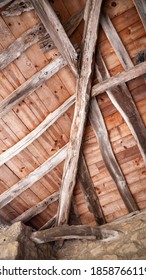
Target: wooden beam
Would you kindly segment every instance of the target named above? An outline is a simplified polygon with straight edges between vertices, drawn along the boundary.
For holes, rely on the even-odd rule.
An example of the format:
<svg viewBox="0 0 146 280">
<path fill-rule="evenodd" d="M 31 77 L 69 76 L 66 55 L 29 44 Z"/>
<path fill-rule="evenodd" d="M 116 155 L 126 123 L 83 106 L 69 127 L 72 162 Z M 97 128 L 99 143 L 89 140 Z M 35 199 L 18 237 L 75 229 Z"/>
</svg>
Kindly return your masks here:
<svg viewBox="0 0 146 280">
<path fill-rule="evenodd" d="M 90 96 L 91 84 L 92 64 L 94 51 L 95 51 L 95 47 L 97 36 L 98 23 L 99 23 L 100 10 L 102 1 L 92 0 L 94 1 L 90 1 L 90 13 L 88 19 L 88 23 L 87 30 L 84 42 L 84 47 L 83 51 L 81 69 L 77 87 L 77 96 L 75 108 L 74 116 L 71 128 L 70 139 L 68 148 L 68 152 L 64 167 L 62 183 L 61 190 L 61 194 L 58 211 L 57 222 L 58 226 L 62 224 L 67 223 L 70 209 L 72 195 L 76 180 L 77 168 L 79 156 L 82 140 L 88 109 L 89 100 Z"/>
<path fill-rule="evenodd" d="M 2 117 L 8 112 L 16 105 L 20 103 L 23 99 L 30 95 L 31 93 L 42 85 L 42 83 L 49 79 L 51 77 L 66 65 L 66 61 L 61 57 L 59 57 L 53 61 L 45 67 L 40 71 L 34 75 L 19 87 L 6 98 L 2 101 L 0 103 L 0 118 Z"/>
<path fill-rule="evenodd" d="M 24 149 L 40 136 L 59 118 L 62 115 L 74 104 L 75 100 L 75 94 L 68 99 L 59 107 L 53 112 L 48 115 L 40 125 L 39 125 L 32 131 L 22 139 L 19 141 L 14 145 L 1 154 L 0 155 L 0 166 L 1 166 L 6 162 L 12 158 Z"/>
<path fill-rule="evenodd" d="M 113 48 L 118 58 L 125 70 L 129 69 L 129 68 L 133 67 L 133 65 L 132 61 L 127 52 L 124 45 L 123 44 L 117 32 L 110 19 L 107 15 L 108 14 L 102 14 L 100 21 L 102 27 Z"/>
<path fill-rule="evenodd" d="M 56 215 L 54 216 L 39 229 L 39 230 L 43 230 L 48 229 L 55 226 L 56 220 Z"/>
<path fill-rule="evenodd" d="M 108 134 L 103 117 L 101 113 L 100 109 L 96 100 L 96 98 L 92 98 L 90 105 L 90 108 L 89 119 L 96 135 L 100 149 L 104 162 L 111 176 L 116 184 L 116 185 L 121 196 L 129 212 L 132 212 L 138 210 L 138 206 L 136 204 L 127 184 L 126 180 L 122 172 L 113 152 L 112 148 Z"/>
<path fill-rule="evenodd" d="M 80 185 L 81 188 L 84 194 L 85 199 L 87 202 L 89 211 L 93 213 L 95 220 L 98 225 L 104 224 L 105 222 L 105 218 L 103 214 L 102 209 L 99 202 L 93 183 L 91 179 L 87 165 L 84 157 L 81 151 L 80 155 L 78 173 L 78 177 Z"/>
<path fill-rule="evenodd" d="M 142 22 L 145 29 L 146 31 L 146 1 L 144 0 L 133 0 L 135 6 L 140 17 Z"/>
<path fill-rule="evenodd" d="M 13 1 L 11 0 L 1 0 L 0 3 L 0 8 L 2 8 L 11 2 Z"/>
<path fill-rule="evenodd" d="M 40 46 L 40 47 L 44 52 L 50 50 L 55 47 L 55 46 L 52 40 L 43 25 L 44 24 L 37 24 L 25 32 L 22 36 L 15 40 L 16 41 L 9 46 L 9 47 L 4 50 L 0 52 L 0 71 L 4 69 L 7 65 L 14 61 L 17 58 L 26 50 L 31 46 L 36 43 L 38 42 Z M 81 10 L 70 18 L 64 25 L 64 27 L 69 37 L 72 35 L 72 34 L 76 29 L 80 23 L 83 17 L 83 9 L 81 9 Z"/>
<path fill-rule="evenodd" d="M 72 196 L 71 207 L 70 209 L 69 220 L 68 224 L 71 225 L 80 225 L 81 223 L 77 207 L 76 202 L 74 196 Z"/>
<path fill-rule="evenodd" d="M 36 0 L 31 0 L 31 2 L 35 9 L 37 13 L 53 41 L 55 45 L 66 60 L 71 68 L 71 69 L 75 75 L 78 75 L 77 66 L 77 53 L 75 50 L 63 28 L 58 18 L 53 9 L 47 0 L 40 0 L 42 1 Z"/>
<path fill-rule="evenodd" d="M 76 225 L 69 226 L 67 225 L 62 225 L 64 226 L 59 226 L 49 229 L 41 231 L 33 232 L 30 237 L 34 242 L 39 244 L 41 243 L 45 243 L 59 240 L 72 239 L 79 239 L 98 240 L 102 240 L 110 238 L 114 238 L 118 236 L 119 234 L 117 231 L 105 229 L 103 228 L 86 226 Z"/>
<path fill-rule="evenodd" d="M 30 220 L 35 216 L 44 211 L 48 206 L 49 205 L 58 200 L 59 196 L 59 192 L 56 192 L 54 193 L 48 197 L 46 198 L 45 199 L 24 212 L 13 220 L 12 219 L 11 223 L 15 223 L 16 222 L 21 221 L 25 223 Z"/>
<path fill-rule="evenodd" d="M 96 96 L 106 91 L 107 90 L 112 88 L 122 83 L 129 81 L 138 77 L 142 75 L 146 72 L 146 61 L 141 63 L 140 64 L 133 67 L 128 70 L 124 71 L 117 75 L 109 78 L 100 83 L 95 84 L 92 89 L 92 97 L 95 96 Z"/>
<path fill-rule="evenodd" d="M 24 191 L 30 187 L 53 169 L 65 159 L 66 157 L 68 145 L 66 145 L 58 151 L 51 157 L 40 166 L 21 180 L 6 191 L 0 195 L 0 209 L 2 208 L 14 199 Z"/>
<path fill-rule="evenodd" d="M 9 5 L 2 13 L 3 16 L 18 16 L 22 14 L 23 12 L 27 12 L 32 10 L 35 8 L 30 4 L 32 3 L 28 0 L 16 0 L 12 2 L 12 0 L 10 1 L 11 0 L 6 0 L 13 3 Z"/>
</svg>

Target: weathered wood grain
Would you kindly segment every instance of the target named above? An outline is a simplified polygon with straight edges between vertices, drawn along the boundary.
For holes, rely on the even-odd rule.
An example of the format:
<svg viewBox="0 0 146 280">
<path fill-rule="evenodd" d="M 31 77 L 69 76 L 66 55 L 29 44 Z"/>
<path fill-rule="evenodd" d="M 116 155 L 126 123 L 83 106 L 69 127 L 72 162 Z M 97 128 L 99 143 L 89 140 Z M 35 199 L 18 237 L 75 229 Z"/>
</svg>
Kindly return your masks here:
<svg viewBox="0 0 146 280">
<path fill-rule="evenodd" d="M 46 66 L 40 71 L 34 75 L 19 87 L 6 98 L 2 101 L 0 103 L 0 118 L 3 116 L 12 109 L 15 105 L 20 103 L 22 100 L 28 96 L 35 90 L 41 86 L 43 82 L 47 80 L 51 77 L 66 65 L 66 61 L 61 57 L 59 57 Z"/>
<path fill-rule="evenodd" d="M 86 119 L 88 110 L 89 98 L 90 98 L 91 82 L 92 68 L 93 54 L 95 50 L 95 46 L 97 37 L 97 31 L 99 22 L 100 10 L 102 1 L 93 0 L 92 3 L 90 0 L 90 10 L 88 18 L 88 24 L 85 38 L 81 65 L 81 69 L 77 85 L 77 96 L 75 109 L 74 116 L 71 128 L 70 139 L 68 148 L 68 152 L 64 167 L 62 183 L 61 188 L 61 194 L 57 218 L 57 224 L 59 225 L 67 223 L 70 209 L 72 193 L 75 185 L 78 163 L 79 156 Z"/>
<path fill-rule="evenodd" d="M 0 209 L 17 197 L 20 194 L 27 189 L 44 176 L 48 173 L 64 160 L 66 157 L 68 145 L 66 145 L 58 151 L 51 157 L 45 162 L 40 166 L 21 180 L 6 191 L 0 195 Z"/>
<path fill-rule="evenodd" d="M 103 117 L 101 113 L 100 109 L 96 100 L 96 98 L 92 98 L 90 105 L 89 119 L 94 130 L 95 134 L 97 138 L 101 153 L 105 164 L 118 189 L 121 196 L 129 212 L 135 211 L 138 210 L 138 206 L 136 204 L 127 184 L 126 180 L 118 163 L 113 152 L 112 148 L 108 134 Z"/>
<path fill-rule="evenodd" d="M 43 230 L 51 228 L 55 226 L 56 220 L 56 215 L 54 216 L 39 229 L 39 230 Z"/>
<path fill-rule="evenodd" d="M 41 231 L 33 232 L 31 235 L 31 240 L 39 244 L 40 243 L 45 243 L 59 240 L 72 239 L 82 239 L 97 240 L 101 240 L 111 238 L 116 238 L 119 234 L 117 231 L 105 229 L 97 227 L 95 227 L 76 225 L 69 226 L 67 225 L 63 225 L 62 227 L 58 226 L 53 228 Z"/>
<path fill-rule="evenodd" d="M 92 89 L 92 96 L 96 96 L 100 94 L 101 93 L 105 92 L 105 91 L 114 87 L 120 84 L 136 78 L 142 75 L 146 72 L 146 62 L 142 62 L 142 63 L 133 67 L 128 70 L 124 71 L 117 75 L 113 77 L 111 77 L 102 82 L 95 84 Z"/>
<path fill-rule="evenodd" d="M 81 223 L 78 211 L 77 206 L 75 199 L 75 198 L 76 197 L 72 196 L 71 206 L 70 211 L 68 224 L 71 225 L 80 225 Z"/>
<path fill-rule="evenodd" d="M 104 224 L 105 223 L 105 219 L 103 214 L 102 209 L 99 202 L 93 183 L 90 176 L 86 162 L 84 157 L 82 153 L 80 153 L 79 165 L 78 172 L 78 177 L 80 185 L 81 188 L 84 194 L 85 199 L 87 202 L 88 207 L 90 212 L 92 212 L 94 216 L 95 220 L 98 225 Z"/>
<path fill-rule="evenodd" d="M 142 22 L 145 29 L 146 31 L 146 1 L 144 0 L 133 0 L 134 3 L 138 13 L 140 17 Z"/>
<path fill-rule="evenodd" d="M 0 8 L 2 8 L 11 2 L 13 1 L 11 0 L 1 0 L 0 3 Z"/>
<path fill-rule="evenodd" d="M 31 132 L 13 146 L 8 149 L 0 155 L 0 166 L 2 165 L 20 152 L 24 149 L 40 136 L 59 118 L 61 116 L 74 104 L 75 100 L 75 95 L 72 96 L 53 112 L 48 115 L 42 123 L 38 126 Z"/>
<path fill-rule="evenodd" d="M 24 33 L 20 38 L 16 39 L 14 43 L 13 43 L 6 49 L 1 52 L 0 53 L 0 71 L 4 69 L 6 66 L 12 62 L 17 58 L 26 50 L 31 46 L 36 43 L 38 42 L 43 52 L 48 51 L 54 48 L 55 46 L 50 36 L 47 32 L 42 23 L 41 23 L 34 26 Z M 76 29 L 80 23 L 83 17 L 83 9 L 81 9 L 81 10 L 70 18 L 64 25 L 64 27 L 66 31 L 69 38 Z"/>
<path fill-rule="evenodd" d="M 11 221 L 11 223 L 14 223 L 20 221 L 24 222 L 24 223 L 28 221 L 34 217 L 35 216 L 44 211 L 48 206 L 49 205 L 54 202 L 58 200 L 59 196 L 59 192 L 56 192 L 54 193 L 40 202 L 36 205 L 27 210 L 20 215 L 18 217 Z"/>
<path fill-rule="evenodd" d="M 53 41 L 55 45 L 66 60 L 71 68 L 71 69 L 75 75 L 78 75 L 77 66 L 77 53 L 70 41 L 61 24 L 58 18 L 50 4 L 47 0 L 37 1 L 39 0 L 31 0 L 31 2 L 35 9 L 42 22 L 49 34 Z"/>
</svg>

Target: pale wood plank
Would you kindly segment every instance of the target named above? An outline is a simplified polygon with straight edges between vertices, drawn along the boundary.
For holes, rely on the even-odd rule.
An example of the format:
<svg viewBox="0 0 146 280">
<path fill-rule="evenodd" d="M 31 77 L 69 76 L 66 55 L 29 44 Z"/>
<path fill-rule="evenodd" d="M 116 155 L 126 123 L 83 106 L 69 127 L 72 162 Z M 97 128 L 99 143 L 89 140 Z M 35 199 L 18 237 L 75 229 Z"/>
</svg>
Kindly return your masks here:
<svg viewBox="0 0 146 280">
<path fill-rule="evenodd" d="M 31 2 L 35 9 L 37 13 L 53 41 L 55 45 L 67 61 L 72 70 L 75 75 L 78 75 L 77 66 L 77 53 L 75 50 L 63 28 L 58 18 L 50 4 L 47 0 L 37 1 L 39 0 L 31 0 Z"/>
<path fill-rule="evenodd" d="M 20 221 L 24 222 L 24 223 L 28 221 L 34 217 L 35 216 L 44 211 L 48 206 L 49 205 L 54 202 L 58 200 L 59 196 L 59 192 L 56 192 L 54 193 L 40 202 L 36 205 L 27 210 L 10 222 L 13 223 Z"/>
<path fill-rule="evenodd" d="M 90 9 L 88 18 L 88 22 L 84 44 L 83 52 L 82 56 L 81 69 L 77 87 L 77 97 L 75 109 L 74 117 L 71 129 L 70 138 L 68 149 L 68 152 L 64 167 L 62 183 L 61 188 L 61 194 L 57 218 L 57 224 L 59 225 L 67 223 L 70 209 L 71 199 L 76 180 L 77 168 L 80 150 L 81 146 L 85 123 L 87 115 L 91 86 L 91 80 L 92 68 L 93 54 L 95 50 L 95 46 L 97 37 L 97 31 L 99 22 L 100 10 L 102 2 L 101 0 L 99 1 L 93 0 L 95 1 L 90 2 Z M 87 0 L 87 5 L 89 2 Z"/>
<path fill-rule="evenodd" d="M 20 194 L 27 189 L 44 176 L 48 173 L 64 160 L 66 156 L 67 152 L 68 145 L 66 145 L 58 151 L 51 157 L 40 166 L 24 178 L 14 185 L 9 189 L 0 195 L 0 209 L 17 197 Z"/>
<path fill-rule="evenodd" d="M 34 8 L 29 0 L 24 0 L 26 1 L 21 0 L 17 0 L 13 1 L 14 2 L 11 1 L 13 0 L 5 0 L 9 2 L 13 2 L 8 6 L 2 13 L 3 16 L 18 16 L 22 14 L 23 12 L 27 12 L 33 10 Z"/>
<path fill-rule="evenodd" d="M 31 240 L 39 244 L 40 243 L 45 243 L 59 240 L 72 239 L 79 239 L 98 240 L 107 239 L 112 237 L 113 238 L 119 235 L 120 234 L 116 231 L 107 229 L 100 228 L 99 230 L 99 227 L 94 227 L 77 225 L 67 226 L 69 225 L 64 225 L 61 227 L 56 227 L 49 229 L 41 231 L 33 232 L 31 235 Z"/>
<path fill-rule="evenodd" d="M 142 22 L 145 29 L 146 31 L 146 1 L 144 0 L 133 0 L 135 6 L 140 17 Z"/>
</svg>

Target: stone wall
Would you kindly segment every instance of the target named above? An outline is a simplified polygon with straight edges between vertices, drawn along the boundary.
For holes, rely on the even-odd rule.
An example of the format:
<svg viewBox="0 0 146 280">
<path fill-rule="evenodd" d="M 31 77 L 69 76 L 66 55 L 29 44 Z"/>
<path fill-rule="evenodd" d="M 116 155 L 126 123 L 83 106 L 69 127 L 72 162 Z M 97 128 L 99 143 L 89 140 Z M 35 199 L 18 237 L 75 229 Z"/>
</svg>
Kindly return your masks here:
<svg viewBox="0 0 146 280">
<path fill-rule="evenodd" d="M 87 241 L 83 240 L 71 241 L 65 241 L 63 247 L 57 251 L 57 258 L 60 259 L 89 260 L 95 259 L 96 260 L 114 260 L 121 259 L 119 260 L 125 259 L 129 260 L 134 259 L 139 259 L 146 260 L 146 210 L 139 213 L 136 213 L 137 215 L 132 214 L 127 216 L 126 218 L 120 219 L 115 222 L 110 223 L 101 227 L 104 228 L 120 231 L 119 237 L 115 239 L 106 241 Z"/>
<path fill-rule="evenodd" d="M 30 240 L 30 235 L 32 231 L 32 229 L 31 228 L 26 226 L 19 222 L 16 223 L 10 226 L 6 225 L 5 226 L 1 225 L 0 226 L 0 259 L 3 260 L 10 260 L 21 259 L 19 260 L 31 259 L 35 260 L 40 259 L 54 259 L 53 255 L 52 254 L 52 249 L 51 245 L 47 244 L 36 244 Z"/>
</svg>

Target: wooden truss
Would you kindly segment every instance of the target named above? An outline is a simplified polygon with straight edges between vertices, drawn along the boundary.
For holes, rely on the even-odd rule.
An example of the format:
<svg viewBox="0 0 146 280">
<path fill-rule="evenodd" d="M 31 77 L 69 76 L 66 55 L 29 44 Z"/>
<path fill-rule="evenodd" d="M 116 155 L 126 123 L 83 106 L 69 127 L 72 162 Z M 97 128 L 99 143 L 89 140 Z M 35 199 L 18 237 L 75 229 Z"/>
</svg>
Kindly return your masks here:
<svg viewBox="0 0 146 280">
<path fill-rule="evenodd" d="M 82 141 L 84 133 L 84 127 L 88 118 L 97 137 L 103 159 L 108 170 L 115 183 L 120 194 L 129 212 L 138 211 L 138 207 L 129 189 L 125 178 L 112 149 L 106 126 L 97 101 L 96 96 L 106 91 L 113 104 L 121 114 L 129 127 L 136 141 L 144 162 L 146 166 L 146 138 L 145 127 L 125 82 L 129 81 L 146 73 L 146 62 L 143 62 L 138 65 L 134 66 L 109 17 L 101 12 L 102 0 L 87 0 L 86 7 L 70 19 L 63 27 L 48 1 L 30 0 L 27 9 L 35 9 L 42 22 L 29 30 L 25 33 L 5 50 L 0 53 L 0 70 L 2 70 L 19 56 L 32 45 L 38 42 L 43 50 L 50 49 L 56 46 L 60 52 L 61 55 L 24 83 L 0 103 L 0 117 L 2 117 L 33 92 L 62 68 L 68 64 L 77 79 L 77 86 L 76 93 L 67 100 L 58 108 L 53 112 L 48 115 L 44 121 L 25 137 L 0 155 L 0 166 L 7 162 L 30 144 L 41 135 L 62 115 L 75 103 L 75 110 L 71 130 L 69 143 L 66 145 L 26 177 L 14 185 L 9 189 L 0 195 L 0 208 L 4 207 L 25 190 L 29 188 L 36 182 L 59 164 L 65 160 L 61 189 L 60 193 L 56 192 L 28 210 L 11 222 L 21 221 L 26 222 L 33 217 L 45 210 L 47 206 L 57 200 L 59 200 L 58 212 L 52 219 L 37 232 L 32 234 L 32 239 L 39 243 L 72 238 L 85 238 L 90 239 L 101 238 L 102 232 L 98 229 L 93 229 L 89 227 L 73 227 L 63 226 L 61 231 L 58 226 L 68 224 L 70 212 L 74 212 L 77 220 L 77 216 L 73 201 L 73 192 L 77 178 L 79 182 L 90 210 L 93 214 L 97 225 L 105 224 L 105 219 L 87 167 L 85 159 L 82 153 Z M 99 21 L 105 33 L 120 61 L 124 69 L 123 72 L 113 77 L 110 76 L 103 60 L 99 52 L 96 48 Z M 79 60 L 76 47 L 71 44 L 69 38 L 81 21 L 84 16 L 84 31 L 81 51 Z M 144 26 L 146 29 L 146 20 L 144 11 L 146 8 L 145 1 L 139 1 L 133 0 Z M 97 82 L 93 84 L 93 78 L 94 70 L 95 70 Z M 56 225 L 56 227 L 47 232 L 42 230 Z M 10 1 L 3 1 L 0 7 L 2 7 Z M 3 12 L 6 14 L 14 9 L 9 9 Z M 19 5 L 19 1 L 15 1 L 12 5 L 16 4 Z"/>
</svg>

